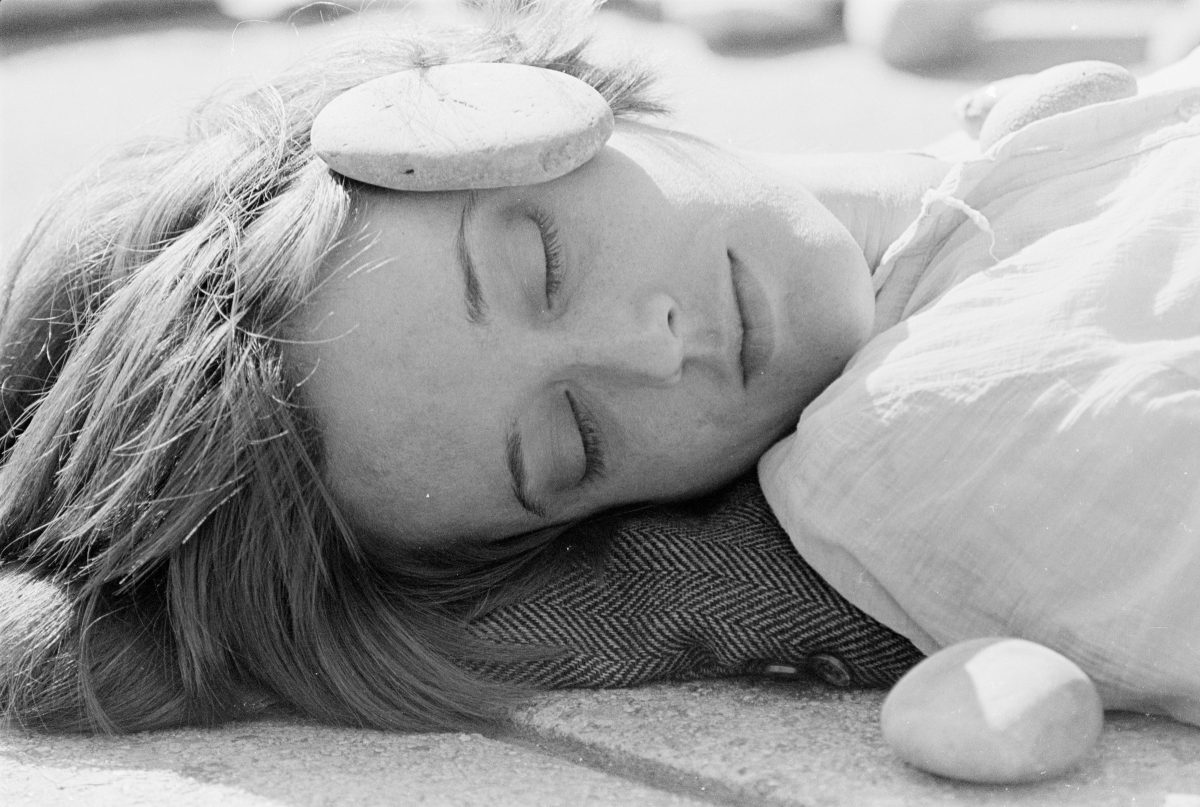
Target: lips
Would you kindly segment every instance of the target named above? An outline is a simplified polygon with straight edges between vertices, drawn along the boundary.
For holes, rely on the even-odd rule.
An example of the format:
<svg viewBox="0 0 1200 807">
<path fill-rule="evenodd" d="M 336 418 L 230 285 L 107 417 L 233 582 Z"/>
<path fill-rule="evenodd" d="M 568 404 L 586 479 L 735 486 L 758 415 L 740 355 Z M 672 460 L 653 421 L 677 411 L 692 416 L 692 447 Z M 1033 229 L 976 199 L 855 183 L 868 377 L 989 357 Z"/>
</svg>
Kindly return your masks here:
<svg viewBox="0 0 1200 807">
<path fill-rule="evenodd" d="M 769 299 L 765 289 L 759 282 L 744 266 L 731 250 L 728 254 L 731 270 L 735 301 L 742 329 L 739 359 L 742 371 L 743 386 L 747 386 L 759 377 L 765 375 L 775 348 L 774 322 Z"/>
</svg>

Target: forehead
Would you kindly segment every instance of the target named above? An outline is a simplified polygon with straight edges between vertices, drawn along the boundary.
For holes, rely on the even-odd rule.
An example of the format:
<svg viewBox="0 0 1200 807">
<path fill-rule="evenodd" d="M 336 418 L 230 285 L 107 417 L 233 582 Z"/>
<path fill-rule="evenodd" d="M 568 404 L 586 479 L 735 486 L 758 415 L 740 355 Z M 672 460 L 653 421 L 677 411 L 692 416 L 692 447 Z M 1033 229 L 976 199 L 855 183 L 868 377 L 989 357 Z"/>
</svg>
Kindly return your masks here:
<svg viewBox="0 0 1200 807">
<path fill-rule="evenodd" d="M 421 539 L 460 537 L 488 527 L 518 532 L 531 526 L 508 500 L 503 450 L 504 416 L 486 395 L 489 379 L 467 371 L 463 361 L 481 352 L 480 338 L 467 320 L 456 246 L 457 231 L 466 194 L 408 194 L 371 190 L 359 193 L 345 236 L 328 258 L 320 282 L 294 320 L 291 356 L 303 381 L 301 393 L 320 427 L 327 482 L 354 522 L 377 532 L 399 532 Z M 465 501 L 462 491 L 471 491 L 471 501 Z"/>
</svg>

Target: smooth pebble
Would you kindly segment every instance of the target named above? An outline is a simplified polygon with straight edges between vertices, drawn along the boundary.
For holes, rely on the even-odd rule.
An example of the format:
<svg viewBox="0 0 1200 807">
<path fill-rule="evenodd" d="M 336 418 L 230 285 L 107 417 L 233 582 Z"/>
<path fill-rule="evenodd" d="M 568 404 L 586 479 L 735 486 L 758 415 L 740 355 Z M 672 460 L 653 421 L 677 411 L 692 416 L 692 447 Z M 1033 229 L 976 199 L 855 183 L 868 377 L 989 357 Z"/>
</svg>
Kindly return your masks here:
<svg viewBox="0 0 1200 807">
<path fill-rule="evenodd" d="M 1136 95 L 1138 88 L 1136 79 L 1124 68 L 1112 63 L 1100 61 L 1081 61 L 1055 66 L 1029 77 L 998 99 L 987 114 L 980 129 L 979 142 L 981 150 L 986 150 L 1005 136 L 1037 120 L 1097 103 L 1122 99 Z"/>
<path fill-rule="evenodd" d="M 457 63 L 394 73 L 359 85 L 334 98 L 318 115 L 312 129 L 312 147 L 331 168 L 345 176 L 370 184 L 398 190 L 427 191 L 477 189 L 526 185 L 555 179 L 582 165 L 598 153 L 613 131 L 613 115 L 605 99 L 585 82 L 557 71 L 517 64 Z"/>
<path fill-rule="evenodd" d="M 1101 702 L 1093 683 L 1078 666 L 1057 652 L 1031 641 L 1007 638 L 985 638 L 958 643 L 933 654 L 908 672 L 887 695 L 880 714 L 883 738 L 902 760 L 929 773 L 979 783 L 1008 784 L 1036 781 L 1062 774 L 1078 764 L 1091 750 L 1101 733 L 1103 718 Z"/>
</svg>

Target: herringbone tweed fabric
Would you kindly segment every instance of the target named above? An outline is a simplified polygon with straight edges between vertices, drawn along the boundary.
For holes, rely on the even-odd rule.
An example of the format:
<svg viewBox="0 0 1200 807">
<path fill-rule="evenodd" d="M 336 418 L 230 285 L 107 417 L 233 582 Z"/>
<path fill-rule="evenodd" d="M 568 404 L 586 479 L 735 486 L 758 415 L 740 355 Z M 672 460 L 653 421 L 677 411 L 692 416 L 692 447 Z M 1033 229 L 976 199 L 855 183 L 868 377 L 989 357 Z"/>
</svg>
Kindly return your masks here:
<svg viewBox="0 0 1200 807">
<path fill-rule="evenodd" d="M 490 613 L 473 623 L 473 631 L 481 638 L 507 645 L 551 646 L 563 651 L 551 657 L 486 666 L 485 674 L 540 687 L 609 687 L 649 682 L 753 674 L 814 674 L 840 686 L 887 687 L 922 657 L 909 642 L 849 604 L 803 561 L 770 511 L 756 480 L 746 479 L 707 501 L 704 506 L 657 507 L 608 521 L 612 544 L 599 569 L 593 564 L 577 563 L 533 596 Z M 572 537 L 588 541 L 586 533 Z"/>
</svg>

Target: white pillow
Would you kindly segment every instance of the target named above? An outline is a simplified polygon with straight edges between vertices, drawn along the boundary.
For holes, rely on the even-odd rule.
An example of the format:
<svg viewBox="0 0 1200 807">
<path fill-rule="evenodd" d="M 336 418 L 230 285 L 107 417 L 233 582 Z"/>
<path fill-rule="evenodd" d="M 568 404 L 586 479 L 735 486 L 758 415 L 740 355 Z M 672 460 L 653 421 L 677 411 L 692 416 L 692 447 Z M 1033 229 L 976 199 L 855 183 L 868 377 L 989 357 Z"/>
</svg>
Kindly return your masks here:
<svg viewBox="0 0 1200 807">
<path fill-rule="evenodd" d="M 805 558 L 851 601 L 929 652 L 969 637 L 1019 635 L 1055 648 L 1081 665 L 1095 679 L 1107 707 L 1157 711 L 1200 725 L 1200 87 L 1103 104 L 1034 123 L 958 169 L 926 200 L 923 214 L 889 251 L 878 271 L 880 328 L 841 378 L 804 412 L 796 432 L 765 455 L 758 469 L 768 500 Z"/>
</svg>

